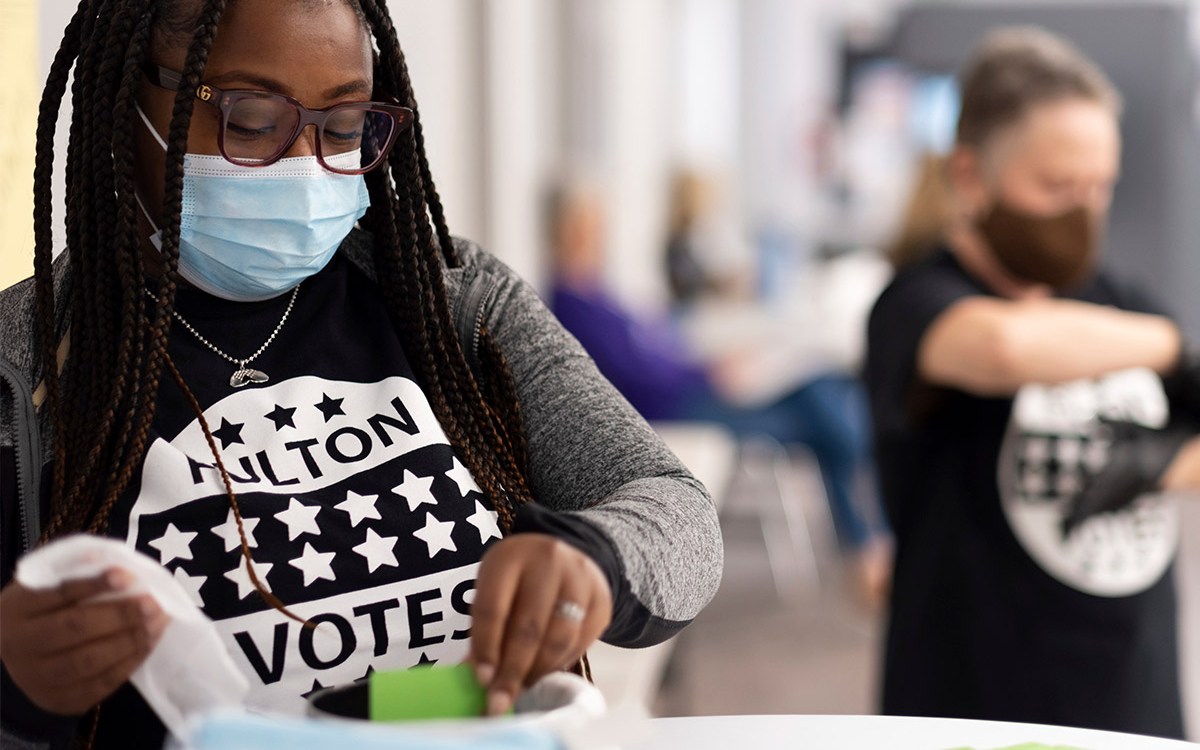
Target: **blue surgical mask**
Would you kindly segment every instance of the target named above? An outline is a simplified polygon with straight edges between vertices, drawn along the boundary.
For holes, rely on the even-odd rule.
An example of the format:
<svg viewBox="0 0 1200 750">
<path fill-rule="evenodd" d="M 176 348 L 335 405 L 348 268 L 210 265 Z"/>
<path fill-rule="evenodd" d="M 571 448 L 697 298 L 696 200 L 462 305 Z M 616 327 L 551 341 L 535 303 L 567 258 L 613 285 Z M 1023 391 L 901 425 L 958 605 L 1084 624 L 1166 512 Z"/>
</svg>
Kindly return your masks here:
<svg viewBox="0 0 1200 750">
<path fill-rule="evenodd" d="M 327 171 L 313 156 L 282 159 L 267 167 L 245 167 L 230 163 L 221 156 L 185 154 L 178 270 L 183 278 L 201 290 L 227 300 L 248 302 L 274 298 L 322 270 L 369 206 L 370 200 L 363 175 L 345 175 Z M 325 159 L 333 166 L 356 167 L 360 162 L 360 152 L 354 151 Z M 167 146 L 139 107 L 141 119 L 165 151 Z M 150 239 L 161 248 L 161 229 Z"/>
</svg>

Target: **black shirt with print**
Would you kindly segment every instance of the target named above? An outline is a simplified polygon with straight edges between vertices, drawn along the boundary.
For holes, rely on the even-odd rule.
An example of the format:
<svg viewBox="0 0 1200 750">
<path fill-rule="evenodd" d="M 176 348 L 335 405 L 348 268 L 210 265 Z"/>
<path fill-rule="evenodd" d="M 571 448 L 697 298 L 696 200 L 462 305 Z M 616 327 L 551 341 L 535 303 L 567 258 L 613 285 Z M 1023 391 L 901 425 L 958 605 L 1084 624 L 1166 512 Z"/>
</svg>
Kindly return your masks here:
<svg viewBox="0 0 1200 750">
<path fill-rule="evenodd" d="M 1177 651 L 1176 597 L 1171 563 L 1150 571 L 1141 584 L 1119 595 L 1098 595 L 1075 583 L 1095 570 L 1059 576 L 1037 562 L 1019 538 L 1003 505 L 999 485 L 1022 479 L 1063 483 L 1072 468 L 1063 457 L 1084 452 L 1059 435 L 1035 435 L 1047 457 L 1038 467 L 1000 463 L 1003 442 L 1012 422 L 1014 398 L 981 398 L 958 390 L 935 388 L 917 378 L 915 359 L 919 343 L 932 322 L 952 304 L 966 297 L 992 294 L 965 272 L 950 253 L 944 250 L 900 273 L 878 300 L 870 318 L 866 375 L 871 396 L 881 482 L 897 545 L 895 578 L 886 647 L 883 704 L 884 713 L 1034 722 L 1183 737 Z M 1151 305 L 1102 274 L 1070 297 L 1131 310 L 1150 311 Z M 1163 522 L 1154 549 L 1174 556 Z M 1048 495 L 1033 501 L 1062 502 Z"/>
<path fill-rule="evenodd" d="M 375 670 L 462 659 L 466 655 L 476 567 L 486 547 L 500 537 L 496 513 L 452 450 L 394 334 L 377 288 L 339 255 L 327 268 L 301 285 L 290 315 L 270 346 L 248 366 L 265 372 L 270 381 L 237 389 L 229 383 L 235 367 L 177 324 L 171 334 L 170 352 L 204 412 L 236 494 L 257 575 L 291 611 L 318 624 L 309 630 L 264 603 L 247 576 L 237 525 L 198 419 L 178 386 L 164 373 L 149 449 L 140 476 L 114 512 L 109 532 L 165 565 L 214 622 L 235 662 L 250 682 L 249 706 L 262 710 L 297 712 L 306 694 L 321 687 L 352 682 Z M 196 331 L 232 357 L 247 357 L 266 341 L 284 314 L 291 293 L 260 303 L 229 303 L 195 290 L 180 290 L 177 310 Z M 161 742 L 162 726 L 128 685 L 104 706 L 100 746 Z"/>
</svg>

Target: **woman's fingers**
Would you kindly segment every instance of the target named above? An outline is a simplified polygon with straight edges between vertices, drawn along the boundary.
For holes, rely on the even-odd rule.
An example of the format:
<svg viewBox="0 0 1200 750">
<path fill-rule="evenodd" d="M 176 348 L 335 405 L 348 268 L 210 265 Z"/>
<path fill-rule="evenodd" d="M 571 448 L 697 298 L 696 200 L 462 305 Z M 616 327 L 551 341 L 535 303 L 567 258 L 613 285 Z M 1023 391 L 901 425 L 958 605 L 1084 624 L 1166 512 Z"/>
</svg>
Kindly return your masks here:
<svg viewBox="0 0 1200 750">
<path fill-rule="evenodd" d="M 579 627 L 579 638 L 575 647 L 562 662 L 559 669 L 568 669 L 576 665 L 585 654 L 588 647 L 600 637 L 611 622 L 611 597 L 606 581 L 604 586 L 594 590 L 585 615 Z"/>
<path fill-rule="evenodd" d="M 93 578 L 71 581 L 53 589 L 33 590 L 11 581 L 0 593 L 0 656 L 10 677 L 32 702 L 46 710 L 61 714 L 79 714 L 112 693 L 145 660 L 169 619 L 150 597 L 141 596 L 88 604 L 84 602 L 98 595 L 126 590 L 130 581 L 128 573 L 115 569 Z"/>
<path fill-rule="evenodd" d="M 589 641 L 585 642 L 583 628 L 592 598 L 592 592 L 577 579 L 566 576 L 551 607 L 550 617 L 537 656 L 524 679 L 524 684 L 528 686 L 548 673 L 565 668 L 578 659 L 572 656 L 583 651 Z"/>
<path fill-rule="evenodd" d="M 51 655 L 74 649 L 84 644 L 126 631 L 147 631 L 147 623 L 154 621 L 162 612 L 150 596 L 140 596 L 94 604 L 80 605 L 53 611 L 30 620 L 28 626 L 40 634 L 35 648 L 39 654 Z"/>
<path fill-rule="evenodd" d="M 97 576 L 67 581 L 56 587 L 47 589 L 31 589 L 14 583 L 6 593 L 5 604 L 26 616 L 45 614 L 73 606 L 98 595 L 120 591 L 127 587 L 130 581 L 129 573 L 119 568 L 112 568 Z"/>
<path fill-rule="evenodd" d="M 527 676 L 539 655 L 550 623 L 560 586 L 559 572 L 554 565 L 547 565 L 545 571 L 531 566 L 524 568 L 514 604 L 508 616 L 500 661 L 489 691 L 489 713 L 494 715 L 508 711 L 518 692 L 527 682 Z"/>
<path fill-rule="evenodd" d="M 67 650 L 48 656 L 41 666 L 47 678 L 64 685 L 90 682 L 107 674 L 115 666 L 128 659 L 149 654 L 159 634 L 153 630 L 153 625 L 146 623 L 135 623 L 130 627 L 110 633 Z"/>
<path fill-rule="evenodd" d="M 545 674 L 571 665 L 607 626 L 611 618 L 611 592 L 602 571 L 586 554 L 551 536 L 539 534 L 523 534 L 498 542 L 483 559 L 472 609 L 472 659 L 481 682 L 489 691 L 489 714 L 502 713 L 510 707 L 518 692 Z"/>
<path fill-rule="evenodd" d="M 493 682 L 496 667 L 499 662 L 509 613 L 512 608 L 522 571 L 520 567 L 504 563 L 505 551 L 500 545 L 496 545 L 484 556 L 476 583 L 475 595 L 471 605 L 472 622 L 469 660 L 474 664 L 479 682 L 486 686 Z"/>
</svg>

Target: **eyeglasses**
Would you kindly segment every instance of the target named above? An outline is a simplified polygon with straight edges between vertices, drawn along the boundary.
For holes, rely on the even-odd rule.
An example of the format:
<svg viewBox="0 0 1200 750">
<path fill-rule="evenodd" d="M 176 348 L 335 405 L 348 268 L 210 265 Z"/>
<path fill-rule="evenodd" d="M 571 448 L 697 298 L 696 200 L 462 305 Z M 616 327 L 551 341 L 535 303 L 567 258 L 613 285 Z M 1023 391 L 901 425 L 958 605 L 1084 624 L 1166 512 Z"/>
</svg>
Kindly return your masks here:
<svg viewBox="0 0 1200 750">
<path fill-rule="evenodd" d="M 260 167 L 275 163 L 290 149 L 304 128 L 311 124 L 317 128 L 316 157 L 325 170 L 343 174 L 364 174 L 383 162 L 400 132 L 412 123 L 414 114 L 411 109 L 397 105 L 375 102 L 357 102 L 338 104 L 322 110 L 309 109 L 293 98 L 282 94 L 251 90 L 224 90 L 202 83 L 194 92 L 197 99 L 219 109 L 218 149 L 227 161 L 241 166 Z M 182 75 L 167 68 L 148 63 L 143 66 L 150 83 L 169 90 L 178 90 L 182 84 Z M 360 167 L 351 169 L 329 164 L 326 158 L 355 151 L 361 151 Z"/>
</svg>

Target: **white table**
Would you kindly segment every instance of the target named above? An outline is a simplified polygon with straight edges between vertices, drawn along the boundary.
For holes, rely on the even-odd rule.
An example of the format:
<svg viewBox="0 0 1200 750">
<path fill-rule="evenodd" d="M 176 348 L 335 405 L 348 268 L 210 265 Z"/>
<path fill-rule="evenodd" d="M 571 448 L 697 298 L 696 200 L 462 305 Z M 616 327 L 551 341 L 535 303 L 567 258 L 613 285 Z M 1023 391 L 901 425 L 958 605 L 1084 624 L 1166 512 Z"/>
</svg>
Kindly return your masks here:
<svg viewBox="0 0 1200 750">
<path fill-rule="evenodd" d="M 1197 750 L 1197 744 L 1106 732 L 1027 724 L 923 718 L 867 716 L 764 715 L 748 716 L 693 717 L 655 719 L 648 722 L 648 736 L 636 742 L 623 744 L 623 750 L 845 750 L 949 750 L 961 748 L 992 750 L 1028 743 L 1039 743 L 1050 746 L 1063 745 L 1084 750 Z"/>
</svg>

